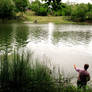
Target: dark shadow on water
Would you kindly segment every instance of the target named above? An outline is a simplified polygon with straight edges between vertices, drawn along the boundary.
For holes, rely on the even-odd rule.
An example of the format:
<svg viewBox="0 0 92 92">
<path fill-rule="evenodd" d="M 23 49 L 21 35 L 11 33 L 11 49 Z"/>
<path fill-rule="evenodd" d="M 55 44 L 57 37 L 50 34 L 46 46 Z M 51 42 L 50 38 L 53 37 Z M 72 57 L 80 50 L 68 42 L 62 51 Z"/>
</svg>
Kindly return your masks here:
<svg viewBox="0 0 92 92">
<path fill-rule="evenodd" d="M 12 35 L 13 29 L 11 25 L 3 24 L 5 25 L 0 25 L 0 50 L 4 50 L 7 45 L 7 49 L 8 47 L 10 51 L 12 48 L 11 44 L 13 40 L 12 36 L 13 34 Z"/>
<path fill-rule="evenodd" d="M 17 46 L 22 47 L 26 46 L 29 33 L 28 28 L 26 25 L 22 25 L 21 27 L 21 25 L 17 27 L 16 30 L 15 34 L 16 44 Z"/>
</svg>

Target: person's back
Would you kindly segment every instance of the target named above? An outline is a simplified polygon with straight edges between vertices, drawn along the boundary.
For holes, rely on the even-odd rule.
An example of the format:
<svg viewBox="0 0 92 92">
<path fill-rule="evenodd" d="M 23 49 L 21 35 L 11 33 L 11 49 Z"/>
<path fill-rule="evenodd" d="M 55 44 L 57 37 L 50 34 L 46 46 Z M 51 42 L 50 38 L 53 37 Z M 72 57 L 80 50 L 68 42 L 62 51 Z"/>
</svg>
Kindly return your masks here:
<svg viewBox="0 0 92 92">
<path fill-rule="evenodd" d="M 81 82 L 85 82 L 89 81 L 89 73 L 87 71 L 83 70 L 79 73 L 79 77 Z"/>
<path fill-rule="evenodd" d="M 89 66 L 90 65 L 86 64 L 84 66 L 84 70 L 77 69 L 75 65 L 74 66 L 75 70 L 78 72 L 79 72 L 79 74 L 77 82 L 77 86 L 80 88 L 86 86 L 87 83 L 90 79 L 90 75 L 87 70 Z"/>
</svg>

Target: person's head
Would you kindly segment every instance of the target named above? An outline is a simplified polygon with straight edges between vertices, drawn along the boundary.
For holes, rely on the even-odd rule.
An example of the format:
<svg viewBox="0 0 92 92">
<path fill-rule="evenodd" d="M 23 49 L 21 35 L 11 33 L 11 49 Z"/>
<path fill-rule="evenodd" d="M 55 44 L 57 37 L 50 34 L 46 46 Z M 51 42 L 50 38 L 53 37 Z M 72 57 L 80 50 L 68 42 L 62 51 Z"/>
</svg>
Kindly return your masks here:
<svg viewBox="0 0 92 92">
<path fill-rule="evenodd" d="M 85 64 L 84 67 L 85 71 L 86 70 L 89 68 L 89 64 Z"/>
</svg>

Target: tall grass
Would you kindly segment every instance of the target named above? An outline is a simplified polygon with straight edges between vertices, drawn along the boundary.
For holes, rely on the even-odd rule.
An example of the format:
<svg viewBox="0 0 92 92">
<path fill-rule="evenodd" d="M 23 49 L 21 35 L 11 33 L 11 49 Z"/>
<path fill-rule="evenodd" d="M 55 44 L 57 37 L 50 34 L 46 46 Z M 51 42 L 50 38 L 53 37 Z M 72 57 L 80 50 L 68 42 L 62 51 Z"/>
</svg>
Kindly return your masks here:
<svg viewBox="0 0 92 92">
<path fill-rule="evenodd" d="M 77 88 L 73 86 L 70 82 L 70 78 L 65 78 L 62 74 L 58 68 L 58 72 L 53 68 L 54 69 L 49 69 L 51 68 L 47 66 L 47 65 L 40 62 L 39 59 L 34 59 L 32 58 L 32 54 L 26 53 L 25 55 L 24 51 L 21 55 L 14 51 L 14 53 L 10 55 L 9 56 L 7 51 L 6 50 L 5 54 L 1 55 L 0 58 L 0 92 L 85 92 L 82 90 L 77 90 Z M 92 92 L 92 90 L 88 88 L 87 91 L 88 92 Z"/>
</svg>

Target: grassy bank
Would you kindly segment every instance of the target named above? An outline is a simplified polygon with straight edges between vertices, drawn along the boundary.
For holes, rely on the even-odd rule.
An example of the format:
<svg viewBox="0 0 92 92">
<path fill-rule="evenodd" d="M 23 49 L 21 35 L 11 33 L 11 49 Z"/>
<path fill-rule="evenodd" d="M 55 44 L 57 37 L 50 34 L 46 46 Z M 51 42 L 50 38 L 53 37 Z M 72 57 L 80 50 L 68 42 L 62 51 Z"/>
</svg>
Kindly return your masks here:
<svg viewBox="0 0 92 92">
<path fill-rule="evenodd" d="M 37 16 L 36 17 L 35 12 L 31 11 L 27 11 L 24 13 L 20 13 L 22 12 L 16 13 L 16 17 L 13 19 L 3 19 L 5 20 L 0 19 L 0 23 L 27 23 L 25 24 L 29 23 L 27 24 L 35 23 L 42 24 L 46 24 L 50 22 L 57 24 L 84 24 L 82 25 L 87 24 L 92 24 L 92 23 L 87 21 L 85 22 L 74 22 L 71 20 L 70 20 L 69 16 Z"/>
<path fill-rule="evenodd" d="M 74 23 L 71 21 L 66 20 L 66 17 L 60 16 L 29 16 L 25 15 L 25 16 L 28 21 L 28 22 L 33 23 L 35 23 L 36 22 L 41 24 L 44 23 L 42 24 L 51 22 L 53 23 L 58 24 L 65 24 Z"/>
<path fill-rule="evenodd" d="M 44 23 L 42 24 L 52 22 L 52 23 L 61 24 L 65 24 L 68 23 L 66 24 L 70 23 L 74 23 L 72 21 L 68 21 L 67 18 L 69 17 L 59 16 L 37 16 L 36 17 L 35 12 L 31 11 L 26 11 L 24 15 L 25 19 L 30 23 L 35 23 L 36 22 L 40 24 Z"/>
<path fill-rule="evenodd" d="M 70 17 L 68 16 L 37 16 L 36 17 L 35 12 L 28 10 L 30 11 L 26 11 L 24 15 L 24 21 L 25 19 L 24 23 L 34 23 L 43 24 L 51 22 L 57 24 L 82 24 L 83 25 L 88 24 L 92 24 L 92 23 L 88 21 L 80 22 L 76 22 L 72 21 Z M 20 13 L 20 15 L 21 15 L 21 14 Z"/>
<path fill-rule="evenodd" d="M 58 72 L 54 67 L 50 69 L 51 68 L 46 65 L 48 64 L 44 64 L 38 59 L 34 59 L 32 58 L 32 54 L 26 53 L 28 54 L 23 53 L 20 55 L 19 56 L 18 52 L 14 52 L 13 54 L 9 55 L 8 54 L 6 50 L 5 54 L 1 55 L 0 58 L 0 92 L 84 92 L 84 90 L 80 89 L 78 89 L 74 86 L 71 84 L 71 78 L 67 77 L 66 77 L 61 73 L 59 69 L 58 68 Z M 86 91 L 87 92 L 92 92 L 92 89 L 88 87 Z"/>
<path fill-rule="evenodd" d="M 20 18 L 18 19 L 5 19 L 4 22 L 1 18 L 0 21 L 1 25 L 3 23 L 11 23 L 9 24 L 14 23 L 19 23 L 32 24 L 36 23 L 37 24 L 46 24 L 50 22 L 57 24 L 73 24 L 86 25 L 92 25 L 92 23 L 90 22 L 75 22 L 68 20 L 68 17 L 64 16 L 32 16 L 34 15 L 31 16 L 24 14 L 24 16 L 20 16 Z M 3 21 L 3 22 L 2 23 L 2 21 Z"/>
<path fill-rule="evenodd" d="M 68 23 L 74 24 L 74 22 L 68 20 L 68 17 L 62 16 L 37 16 L 36 17 L 35 12 L 31 11 L 27 11 L 24 13 L 20 13 L 22 12 L 16 13 L 16 17 L 13 19 L 6 19 L 4 20 L 0 19 L 0 23 L 3 23 L 1 22 L 6 23 L 34 23 L 43 24 L 51 22 L 57 24 L 70 24 Z"/>
</svg>

